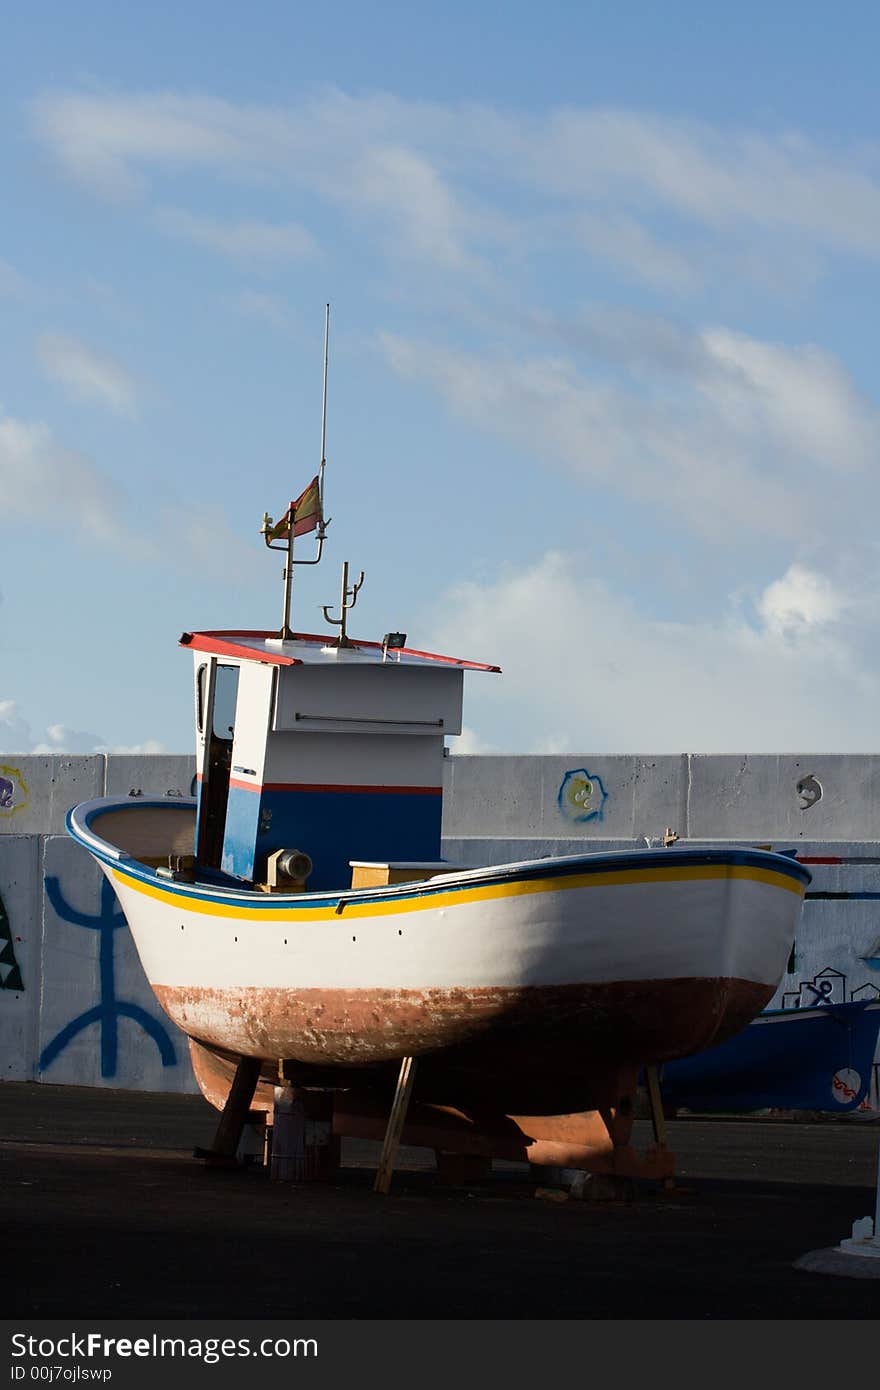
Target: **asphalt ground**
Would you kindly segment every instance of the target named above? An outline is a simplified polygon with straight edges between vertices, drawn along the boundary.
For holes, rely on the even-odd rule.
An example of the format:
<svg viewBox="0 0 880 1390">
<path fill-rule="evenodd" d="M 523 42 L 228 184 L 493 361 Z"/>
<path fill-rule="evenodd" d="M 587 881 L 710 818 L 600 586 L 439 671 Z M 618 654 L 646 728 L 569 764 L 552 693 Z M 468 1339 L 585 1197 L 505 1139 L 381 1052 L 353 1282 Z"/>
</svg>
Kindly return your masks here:
<svg viewBox="0 0 880 1390">
<path fill-rule="evenodd" d="M 677 1118 L 667 1124 L 678 1173 L 673 1191 L 641 1183 L 630 1201 L 555 1201 L 540 1196 L 526 1165 L 500 1165 L 485 1185 L 457 1188 L 441 1186 L 427 1150 L 403 1150 L 389 1197 L 371 1191 L 379 1145 L 345 1140 L 340 1176 L 330 1184 L 280 1184 L 256 1167 L 231 1171 L 208 1169 L 192 1156 L 193 1147 L 209 1145 L 218 1117 L 202 1098 L 5 1082 L 0 1087 L 0 1220 L 4 1318 L 43 1319 L 463 1319 L 570 1320 L 875 1319 L 880 1311 L 880 1280 L 862 1269 L 831 1273 L 798 1269 L 796 1261 L 816 1251 L 833 1251 L 858 1218 L 874 1214 L 880 1123 L 841 1119 L 810 1123 L 770 1119 Z M 642 1121 L 637 1143 L 649 1143 L 649 1127 Z"/>
</svg>

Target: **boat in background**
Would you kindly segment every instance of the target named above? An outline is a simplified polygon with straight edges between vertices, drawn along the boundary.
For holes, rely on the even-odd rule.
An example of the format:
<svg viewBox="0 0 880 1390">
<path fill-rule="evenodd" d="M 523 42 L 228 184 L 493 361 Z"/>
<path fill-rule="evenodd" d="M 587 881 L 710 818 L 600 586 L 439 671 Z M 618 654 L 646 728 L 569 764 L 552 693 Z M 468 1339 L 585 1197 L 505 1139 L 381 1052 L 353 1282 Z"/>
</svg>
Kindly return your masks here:
<svg viewBox="0 0 880 1390">
<path fill-rule="evenodd" d="M 460 733 L 464 673 L 498 673 L 499 667 L 413 649 L 399 630 L 373 641 L 349 638 L 346 623 L 361 586 L 343 568 L 338 618 L 323 609 L 329 632 L 303 635 L 290 627 L 293 566 L 320 561 L 325 532 L 323 444 L 320 472 L 277 521 L 263 516 L 265 546 L 285 551 L 283 616 L 280 631 L 186 631 L 180 641 L 192 655 L 198 791 L 196 800 L 101 798 L 72 808 L 67 830 L 97 861 L 119 898 L 147 977 L 167 1015 L 190 1037 L 200 1085 L 216 1104 L 230 1104 L 233 1072 L 271 1094 L 278 1084 L 380 1093 L 403 1060 L 419 1060 L 417 1097 L 458 1114 L 471 1129 L 492 1113 L 503 1129 L 512 1115 L 561 1117 L 556 1129 L 532 1125 L 532 1132 L 570 1144 L 548 1161 L 578 1163 L 602 1145 L 570 1122 L 585 1111 L 601 1113 L 618 1172 L 631 1127 L 638 1069 L 702 1050 L 744 1028 L 773 997 L 791 948 L 810 871 L 788 856 L 734 846 L 595 852 L 460 870 L 440 858 L 445 739 Z M 294 538 L 316 531 L 317 557 L 294 558 Z"/>
<path fill-rule="evenodd" d="M 767 1109 L 849 1113 L 859 1109 L 869 1095 L 880 1027 L 880 999 L 765 1011 L 735 1036 L 700 1053 L 665 1064 L 659 1079 L 664 1103 L 669 1108 L 705 1112 L 750 1112 Z"/>
</svg>

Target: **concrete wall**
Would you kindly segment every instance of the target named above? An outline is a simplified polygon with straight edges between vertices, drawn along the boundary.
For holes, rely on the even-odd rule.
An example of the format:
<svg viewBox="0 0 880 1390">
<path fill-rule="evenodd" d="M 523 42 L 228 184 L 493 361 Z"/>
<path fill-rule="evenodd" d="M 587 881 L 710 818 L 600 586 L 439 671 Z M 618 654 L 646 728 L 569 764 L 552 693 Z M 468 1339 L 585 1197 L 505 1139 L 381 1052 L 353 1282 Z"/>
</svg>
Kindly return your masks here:
<svg viewBox="0 0 880 1390">
<path fill-rule="evenodd" d="M 0 757 L 0 1023 L 0 1076 L 9 1079 L 152 1091 L 195 1091 L 187 1040 L 162 1012 L 146 980 L 118 903 L 94 861 L 64 833 L 65 814 L 76 801 L 106 794 L 189 795 L 195 760 L 184 756 Z"/>
<path fill-rule="evenodd" d="M 796 850 L 812 867 L 814 876 L 791 966 L 773 1002 L 781 1008 L 812 1001 L 814 988 L 842 1000 L 880 995 L 880 756 L 587 756 L 451 757 L 445 760 L 444 855 L 451 863 L 472 866 L 595 849 L 636 847 L 658 840 L 668 826 L 690 842 L 724 840 Z M 185 795 L 191 791 L 195 759 L 185 756 L 0 757 L 0 1077 L 148 1090 L 194 1091 L 186 1040 L 163 1014 L 149 989 L 116 901 L 90 857 L 64 835 L 65 812 L 79 800 L 104 794 Z"/>
<path fill-rule="evenodd" d="M 660 836 L 669 825 L 683 838 L 706 839 L 819 841 L 823 840 L 880 841 L 880 755 L 763 755 L 587 756 L 489 756 L 449 757 L 447 764 L 444 834 L 455 839 L 488 836 L 537 841 L 600 839 L 640 839 Z"/>
</svg>

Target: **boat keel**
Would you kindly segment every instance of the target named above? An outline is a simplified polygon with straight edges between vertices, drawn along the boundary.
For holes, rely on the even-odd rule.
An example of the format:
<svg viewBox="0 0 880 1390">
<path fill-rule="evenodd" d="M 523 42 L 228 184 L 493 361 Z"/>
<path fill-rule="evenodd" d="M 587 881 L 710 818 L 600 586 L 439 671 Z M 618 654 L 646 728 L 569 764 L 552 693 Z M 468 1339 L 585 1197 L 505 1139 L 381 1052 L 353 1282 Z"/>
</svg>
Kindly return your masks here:
<svg viewBox="0 0 880 1390">
<path fill-rule="evenodd" d="M 506 1113 L 486 1102 L 461 1108 L 431 1097 L 438 1083 L 412 1067 L 403 1068 L 391 1087 L 386 1073 L 360 1072 L 360 1084 L 349 1074 L 306 1086 L 289 1083 L 283 1062 L 271 1084 L 259 1060 L 224 1057 L 190 1039 L 194 1073 L 206 1100 L 223 1111 L 212 1150 L 202 1153 L 207 1162 L 230 1164 L 248 1116 L 273 1128 L 272 1176 L 287 1181 L 331 1180 L 338 1164 L 339 1141 L 343 1138 L 367 1139 L 384 1144 L 375 1190 L 387 1193 L 399 1145 L 433 1149 L 441 1182 L 485 1180 L 493 1160 L 526 1162 L 534 1168 L 574 1169 L 616 1180 L 658 1181 L 668 1188 L 674 1180 L 674 1155 L 666 1143 L 662 1112 L 652 1115 L 655 1142 L 642 1152 L 632 1144 L 637 1102 L 638 1065 L 591 1068 L 591 1092 L 596 1098 L 596 1108 L 573 1113 L 531 1115 Z M 656 1088 L 649 1088 L 649 1102 L 654 1106 Z M 277 1143 L 283 1134 L 283 1160 Z"/>
</svg>

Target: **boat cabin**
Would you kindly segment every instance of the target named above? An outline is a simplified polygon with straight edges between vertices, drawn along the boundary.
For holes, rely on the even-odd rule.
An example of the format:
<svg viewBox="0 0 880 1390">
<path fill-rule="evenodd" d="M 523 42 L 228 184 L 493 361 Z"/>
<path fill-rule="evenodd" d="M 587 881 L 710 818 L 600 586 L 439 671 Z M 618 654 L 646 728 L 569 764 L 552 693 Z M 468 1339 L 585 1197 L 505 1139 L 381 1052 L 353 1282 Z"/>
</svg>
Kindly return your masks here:
<svg viewBox="0 0 880 1390">
<path fill-rule="evenodd" d="M 464 670 L 497 671 L 499 668 L 407 649 L 405 634 L 391 633 L 380 643 L 295 633 L 285 640 L 267 632 L 184 632 L 180 644 L 193 650 L 198 798 L 195 857 L 198 876 L 287 891 L 337 890 L 352 885 L 352 864 L 420 863 L 439 871 L 444 737 L 460 733 Z"/>
</svg>

